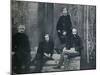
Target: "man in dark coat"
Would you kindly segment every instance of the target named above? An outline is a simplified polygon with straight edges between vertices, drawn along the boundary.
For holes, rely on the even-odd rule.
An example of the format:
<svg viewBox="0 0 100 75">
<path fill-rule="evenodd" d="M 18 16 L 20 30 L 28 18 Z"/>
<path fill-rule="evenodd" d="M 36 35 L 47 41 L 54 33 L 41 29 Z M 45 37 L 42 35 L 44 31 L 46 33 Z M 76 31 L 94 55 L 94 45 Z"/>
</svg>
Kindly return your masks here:
<svg viewBox="0 0 100 75">
<path fill-rule="evenodd" d="M 60 38 L 61 43 L 65 43 L 65 36 L 63 35 L 66 35 L 68 37 L 70 36 L 72 28 L 72 23 L 71 22 L 70 15 L 68 13 L 67 9 L 65 8 L 64 7 L 61 15 L 57 23 L 56 29 L 58 34 L 59 40 Z M 67 38 L 69 39 L 71 38 Z"/>
<path fill-rule="evenodd" d="M 73 57 L 80 56 L 81 55 L 81 51 L 83 47 L 82 44 L 81 38 L 78 36 L 77 31 L 74 27 L 72 30 L 71 38 L 70 36 L 71 40 L 70 42 L 66 41 L 66 47 L 64 47 L 63 51 L 60 58 L 59 63 L 57 67 L 53 67 L 56 68 L 54 69 L 61 68 L 62 65 L 64 61 L 68 60 Z M 64 56 L 66 56 L 65 60 L 64 57 Z M 66 68 L 66 64 L 64 67 Z M 67 40 L 67 39 L 66 38 L 66 40 Z"/>
<path fill-rule="evenodd" d="M 25 26 L 23 25 L 19 25 L 18 28 L 18 33 L 15 34 L 12 38 L 12 54 L 13 52 L 12 59 L 12 71 L 15 73 L 23 73 L 27 72 L 26 69 L 28 68 L 28 64 L 31 58 L 30 55 L 30 46 L 28 36 L 24 33 L 25 29 Z"/>
<path fill-rule="evenodd" d="M 50 39 L 49 34 L 45 34 L 44 38 L 46 39 L 44 40 L 43 41 L 39 43 L 39 45 L 36 56 L 35 61 L 37 61 L 36 65 L 35 72 L 41 72 L 44 65 L 47 60 L 50 59 L 51 61 L 54 50 L 54 45 L 53 40 Z"/>
</svg>

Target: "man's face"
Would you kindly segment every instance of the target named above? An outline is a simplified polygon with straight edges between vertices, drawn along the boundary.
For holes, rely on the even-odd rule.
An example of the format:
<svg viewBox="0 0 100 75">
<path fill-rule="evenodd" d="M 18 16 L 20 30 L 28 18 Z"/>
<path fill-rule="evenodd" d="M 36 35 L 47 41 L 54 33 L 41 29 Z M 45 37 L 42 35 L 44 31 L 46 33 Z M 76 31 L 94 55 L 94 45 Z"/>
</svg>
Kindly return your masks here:
<svg viewBox="0 0 100 75">
<path fill-rule="evenodd" d="M 18 29 L 19 34 L 20 33 L 24 33 L 25 29 L 25 26 L 19 26 Z"/>
<path fill-rule="evenodd" d="M 67 9 L 65 8 L 64 7 L 62 12 L 65 16 L 67 13 Z"/>
<path fill-rule="evenodd" d="M 48 41 L 49 41 L 49 35 L 47 33 L 45 36 L 45 40 Z"/>
<path fill-rule="evenodd" d="M 73 35 L 77 34 L 77 30 L 76 29 L 72 29 L 72 33 Z"/>
</svg>

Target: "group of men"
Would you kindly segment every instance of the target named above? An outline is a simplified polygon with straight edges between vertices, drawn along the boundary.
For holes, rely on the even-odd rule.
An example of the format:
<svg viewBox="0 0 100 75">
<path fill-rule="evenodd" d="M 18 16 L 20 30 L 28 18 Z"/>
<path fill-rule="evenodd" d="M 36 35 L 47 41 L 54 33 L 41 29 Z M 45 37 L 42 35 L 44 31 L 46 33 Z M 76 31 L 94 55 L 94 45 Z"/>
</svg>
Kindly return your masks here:
<svg viewBox="0 0 100 75">
<path fill-rule="evenodd" d="M 59 19 L 57 23 L 56 29 L 57 31 L 58 36 L 60 41 L 63 46 L 62 51 L 58 65 L 59 66 L 54 67 L 54 69 L 62 68 L 61 67 L 64 61 L 64 57 L 66 54 L 66 60 L 72 57 L 79 56 L 81 55 L 82 43 L 81 39 L 80 38 L 77 33 L 77 29 L 73 28 L 72 25 L 70 17 L 66 8 L 64 8 L 62 14 Z M 24 33 L 25 27 L 24 25 L 20 25 L 18 28 L 18 33 L 15 35 L 14 36 L 12 41 L 12 45 L 13 49 L 12 47 L 13 52 L 12 61 L 13 59 L 12 63 L 13 61 L 12 65 L 13 63 L 12 67 L 12 71 L 16 72 L 17 73 L 21 73 L 22 70 L 23 72 L 22 68 L 24 68 L 25 73 L 28 70 L 31 57 L 30 54 L 30 50 L 31 52 L 29 42 L 27 35 Z M 32 62 L 35 64 L 35 68 L 34 72 L 42 72 L 42 69 L 45 64 L 46 61 L 51 60 L 55 60 L 52 58 L 54 51 L 54 43 L 53 39 L 51 39 L 49 34 L 44 34 L 44 39 L 40 42 L 39 43 L 37 51 L 37 53 L 34 60 Z"/>
</svg>

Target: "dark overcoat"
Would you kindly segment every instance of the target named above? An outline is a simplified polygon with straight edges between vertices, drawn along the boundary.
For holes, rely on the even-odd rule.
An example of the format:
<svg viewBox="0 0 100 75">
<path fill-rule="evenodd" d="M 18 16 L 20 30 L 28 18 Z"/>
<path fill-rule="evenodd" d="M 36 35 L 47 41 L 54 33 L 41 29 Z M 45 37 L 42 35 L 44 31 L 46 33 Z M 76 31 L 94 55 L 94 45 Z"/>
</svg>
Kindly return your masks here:
<svg viewBox="0 0 100 75">
<path fill-rule="evenodd" d="M 65 36 L 69 36 L 72 32 L 72 25 L 70 17 L 70 15 L 65 16 L 63 15 L 61 16 L 60 16 L 59 20 L 58 20 L 56 28 L 58 35 L 59 39 L 60 39 L 61 43 L 65 43 L 64 36 L 63 37 L 63 32 L 66 32 L 68 34 Z M 59 29 L 60 31 L 59 33 L 58 31 Z"/>
</svg>

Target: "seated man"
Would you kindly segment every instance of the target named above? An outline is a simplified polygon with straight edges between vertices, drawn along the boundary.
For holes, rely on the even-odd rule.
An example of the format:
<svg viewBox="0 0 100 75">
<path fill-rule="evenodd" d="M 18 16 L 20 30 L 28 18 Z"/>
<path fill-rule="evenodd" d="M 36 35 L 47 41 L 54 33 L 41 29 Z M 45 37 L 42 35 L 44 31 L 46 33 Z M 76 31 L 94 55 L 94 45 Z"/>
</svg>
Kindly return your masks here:
<svg viewBox="0 0 100 75">
<path fill-rule="evenodd" d="M 72 35 L 70 36 L 71 40 L 70 41 L 67 39 L 69 41 L 66 41 L 66 47 L 63 48 L 63 51 L 60 58 L 59 63 L 57 67 L 53 67 L 56 69 L 61 68 L 62 64 L 63 64 L 64 60 L 67 60 L 71 58 L 72 57 L 80 56 L 81 55 L 82 43 L 80 38 L 77 34 L 77 31 L 74 27 L 72 30 Z M 66 59 L 64 59 L 64 56 L 66 56 Z M 64 67 L 65 67 L 65 66 L 64 65 Z"/>
<path fill-rule="evenodd" d="M 36 56 L 34 60 L 35 62 L 36 60 L 36 64 L 37 64 L 35 69 L 36 71 L 34 72 L 41 72 L 42 68 L 47 60 L 48 59 L 52 59 L 52 57 L 54 50 L 53 52 L 54 48 L 54 44 L 52 40 L 50 40 L 49 35 L 50 34 L 45 34 L 44 39 L 43 41 L 39 43 L 39 45 Z M 41 64 L 40 65 L 40 63 L 41 63 Z"/>
<path fill-rule="evenodd" d="M 44 55 L 48 57 L 52 58 L 54 48 L 54 44 L 52 40 L 50 40 L 49 34 L 45 34 L 44 39 L 43 41 L 39 43 L 39 49 L 38 47 L 36 58 L 42 58 Z"/>
</svg>

